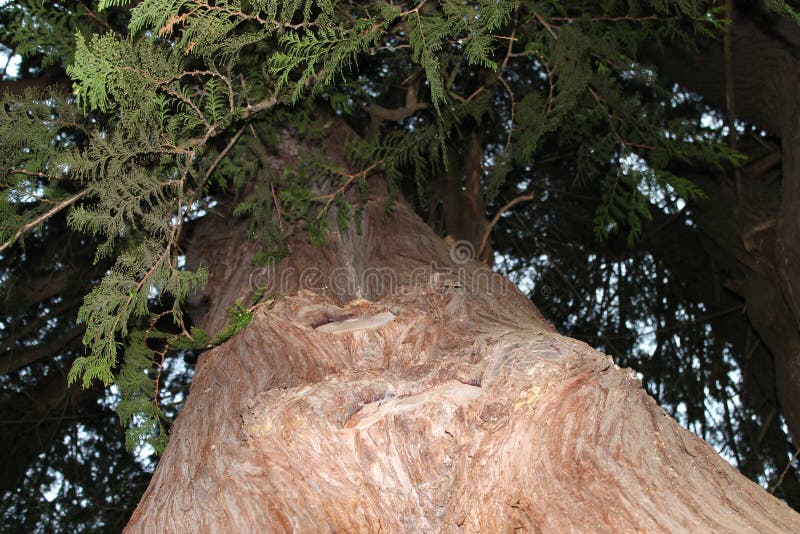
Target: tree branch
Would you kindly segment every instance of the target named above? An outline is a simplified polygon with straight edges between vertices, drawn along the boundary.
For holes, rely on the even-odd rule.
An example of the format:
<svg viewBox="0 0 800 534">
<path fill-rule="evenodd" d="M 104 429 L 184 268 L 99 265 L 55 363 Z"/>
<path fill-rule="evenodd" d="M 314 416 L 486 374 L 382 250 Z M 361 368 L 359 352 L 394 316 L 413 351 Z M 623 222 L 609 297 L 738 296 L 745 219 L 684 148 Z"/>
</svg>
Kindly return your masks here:
<svg viewBox="0 0 800 534">
<path fill-rule="evenodd" d="M 508 211 L 514 206 L 519 203 L 529 201 L 533 199 L 534 195 L 529 194 L 527 195 L 521 195 L 506 203 L 495 215 L 489 224 L 485 231 L 476 255 L 477 258 L 480 258 L 486 248 L 491 232 L 496 224 L 497 224 L 502 214 Z"/>
<path fill-rule="evenodd" d="M 72 308 L 77 308 L 83 300 L 83 296 L 81 296 L 66 300 L 50 308 L 48 313 L 44 313 L 33 319 L 20 327 L 12 327 L 9 335 L 0 345 L 0 353 L 5 353 L 12 350 L 17 342 L 40 330 L 49 322 L 57 318 Z"/>
<path fill-rule="evenodd" d="M 21 350 L 17 347 L 13 347 L 4 354 L 1 362 L 0 360 L 0 376 L 18 370 L 31 364 L 44 357 L 54 355 L 72 345 L 76 340 L 80 341 L 82 335 L 86 328 L 86 324 L 79 324 L 66 332 L 62 336 L 45 343 L 33 346 L 24 351 Z"/>
<path fill-rule="evenodd" d="M 25 233 L 39 224 L 51 217 L 65 208 L 68 207 L 84 196 L 89 191 L 85 189 L 58 203 L 49 210 L 26 224 L 19 230 L 15 234 L 14 236 L 0 245 L 0 252 L 5 250 Z"/>
<path fill-rule="evenodd" d="M 278 103 L 278 99 L 274 96 L 270 96 L 254 104 L 248 106 L 243 109 L 241 113 L 240 119 L 245 120 L 262 111 L 273 108 Z M 206 145 L 204 144 L 211 138 L 222 133 L 230 124 L 223 127 L 217 124 L 213 124 L 206 132 L 203 136 L 189 139 L 185 144 L 189 147 Z"/>
<path fill-rule="evenodd" d="M 371 102 L 368 108 L 370 116 L 370 125 L 367 134 L 367 139 L 373 139 L 379 132 L 380 126 L 383 121 L 390 121 L 397 122 L 406 119 L 418 111 L 429 108 L 429 103 L 418 101 L 418 85 L 421 78 L 418 77 L 419 72 L 415 72 L 410 78 L 405 97 L 405 105 L 400 108 L 390 109 Z"/>
<path fill-rule="evenodd" d="M 800 454 L 800 450 L 797 450 L 787 464 L 786 468 L 784 470 L 781 474 L 778 480 L 768 491 L 773 495 L 777 488 L 782 484 L 784 479 L 786 475 L 790 469 L 793 463 L 798 457 Z"/>
<path fill-rule="evenodd" d="M 214 170 L 221 160 L 225 158 L 228 153 L 232 148 L 242 134 L 245 127 L 243 124 L 230 140 L 225 147 L 215 159 L 205 174 L 206 178 L 210 177 Z"/>
</svg>

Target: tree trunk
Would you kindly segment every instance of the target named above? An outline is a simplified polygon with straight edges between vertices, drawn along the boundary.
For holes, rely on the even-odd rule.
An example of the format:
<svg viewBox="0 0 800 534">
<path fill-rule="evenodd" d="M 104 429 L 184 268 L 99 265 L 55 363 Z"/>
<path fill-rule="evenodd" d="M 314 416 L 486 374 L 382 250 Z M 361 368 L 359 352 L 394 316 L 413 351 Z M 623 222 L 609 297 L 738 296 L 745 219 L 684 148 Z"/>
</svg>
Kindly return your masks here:
<svg viewBox="0 0 800 534">
<path fill-rule="evenodd" d="M 215 254 L 232 262 L 213 265 L 210 291 L 218 302 L 231 302 L 259 285 L 277 297 L 273 304 L 257 306 L 251 324 L 233 339 L 201 356 L 186 405 L 172 429 L 171 441 L 126 531 L 130 532 L 219 532 L 287 531 L 410 532 L 465 531 L 469 532 L 552 531 L 657 531 L 700 530 L 776 532 L 800 531 L 800 515 L 739 474 L 706 444 L 667 416 L 643 390 L 633 370 L 617 368 L 609 357 L 555 332 L 524 295 L 505 279 L 448 247 L 401 202 L 384 218 L 384 199 L 376 198 L 368 204 L 361 232 L 331 233 L 324 247 L 316 250 L 299 236 L 292 241 L 293 254 L 276 268 L 251 269 L 240 259 L 244 234 L 238 226 L 211 221 L 219 234 Z M 250 289 L 228 281 L 249 279 Z M 211 311 L 201 322 L 213 322 Z"/>
</svg>

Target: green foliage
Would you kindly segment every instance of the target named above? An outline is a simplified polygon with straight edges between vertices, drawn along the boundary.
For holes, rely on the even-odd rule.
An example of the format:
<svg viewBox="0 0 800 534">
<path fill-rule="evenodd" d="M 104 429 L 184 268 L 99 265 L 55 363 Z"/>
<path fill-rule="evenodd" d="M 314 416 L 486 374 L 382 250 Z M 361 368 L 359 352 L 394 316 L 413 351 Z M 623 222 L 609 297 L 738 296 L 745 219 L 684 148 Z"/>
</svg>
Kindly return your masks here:
<svg viewBox="0 0 800 534">
<path fill-rule="evenodd" d="M 233 215 L 247 217 L 249 234 L 257 239 L 261 246 L 256 260 L 260 265 L 265 265 L 270 261 L 279 261 L 290 253 L 284 236 L 281 230 L 281 223 L 276 212 L 272 210 L 264 210 L 263 206 L 274 203 L 272 183 L 258 182 L 248 196 L 236 206 Z"/>
<path fill-rule="evenodd" d="M 252 319 L 252 311 L 249 310 L 238 300 L 229 311 L 229 324 L 224 330 L 217 335 L 217 343 L 221 343 L 229 339 L 241 331 L 248 326 Z"/>
<path fill-rule="evenodd" d="M 623 167 L 614 175 L 608 177 L 603 189 L 601 200 L 595 215 L 595 234 L 597 238 L 603 240 L 619 230 L 622 223 L 626 224 L 628 229 L 628 245 L 632 247 L 641 236 L 644 221 L 652 220 L 650 209 L 651 199 L 658 195 L 669 194 L 685 200 L 696 200 L 706 197 L 699 187 L 689 180 L 665 171 L 655 171 L 649 168 L 638 166 L 630 161 L 623 163 Z"/>
<path fill-rule="evenodd" d="M 353 28 L 345 31 L 334 28 L 327 28 L 316 31 L 307 31 L 302 34 L 295 32 L 287 32 L 279 41 L 282 50 L 273 55 L 270 66 L 270 72 L 277 77 L 275 91 L 278 92 L 287 87 L 291 87 L 290 103 L 295 103 L 300 99 L 306 86 L 311 86 L 315 93 L 329 87 L 339 75 L 344 79 L 343 71 L 354 66 L 358 55 L 377 45 L 386 25 L 374 20 L 358 20 Z M 296 79 L 291 79 L 294 72 L 299 72 Z"/>
<path fill-rule="evenodd" d="M 4 193 L 0 198 L 0 243 L 12 239 L 20 228 L 42 216 L 56 203 L 66 200 L 74 190 L 74 181 L 68 172 L 70 160 L 75 148 L 65 131 L 82 131 L 85 125 L 78 109 L 69 98 L 59 93 L 45 96 L 42 92 L 27 90 L 21 99 L 3 98 L 0 102 L 0 159 L 6 167 L 0 177 L 0 186 Z M 43 198 L 49 199 L 50 203 L 39 202 Z"/>
<path fill-rule="evenodd" d="M 127 6 L 130 2 L 130 0 L 101 0 L 98 4 L 98 11 L 104 11 L 114 7 L 123 7 Z"/>
<path fill-rule="evenodd" d="M 16 53 L 26 58 L 41 58 L 41 68 L 62 67 L 68 65 L 73 55 L 73 41 L 72 36 L 76 27 L 83 29 L 77 9 L 67 4 L 47 4 L 38 0 L 21 0 L 23 1 L 5 2 L 2 7 L 5 23 L 0 26 L 0 40 L 11 45 Z"/>
<path fill-rule="evenodd" d="M 707 421 L 705 398 L 726 398 L 725 389 L 738 387 L 726 344 L 703 329 L 704 304 L 676 295 L 697 271 L 698 252 L 679 242 L 662 257 L 680 259 L 688 274 L 632 248 L 620 262 L 620 247 L 670 236 L 676 226 L 660 226 L 666 213 L 671 221 L 685 201 L 702 197 L 700 189 L 675 169 L 698 164 L 715 169 L 741 160 L 698 120 L 709 108 L 663 82 L 647 60 L 675 46 L 692 47 L 697 36 L 717 37 L 725 22 L 720 2 L 649 0 L 559 1 L 453 0 L 342 2 L 331 0 L 95 0 L 46 3 L 24 0 L 0 4 L 0 50 L 20 54 L 23 82 L 54 81 L 74 92 L 30 91 L 1 97 L 0 120 L 0 244 L 0 302 L 15 314 L 0 325 L 0 342 L 15 351 L 43 348 L 73 327 L 80 301 L 85 346 L 60 349 L 46 364 L 60 369 L 73 362 L 71 381 L 115 383 L 117 415 L 128 428 L 127 446 L 165 447 L 169 423 L 182 402 L 169 394 L 176 376 L 187 383 L 192 373 L 179 360 L 220 344 L 246 327 L 261 296 L 231 309 L 228 326 L 220 333 L 188 327 L 186 296 L 206 282 L 206 271 L 188 272 L 183 266 L 187 222 L 230 214 L 247 219 L 249 234 L 260 244 L 259 262 L 275 261 L 289 254 L 289 232 L 302 232 L 320 246 L 332 230 L 359 229 L 370 177 L 385 176 L 390 196 L 384 208 L 388 214 L 401 191 L 435 227 L 443 198 L 439 187 L 458 167 L 476 133 L 482 138 L 483 190 L 490 213 L 521 193 L 535 193 L 534 201 L 516 207 L 491 236 L 503 258 L 541 273 L 553 291 L 537 303 L 560 327 L 603 347 L 646 374 L 649 392 L 688 422 Z M 752 472 L 768 477 L 786 467 L 786 439 L 778 419 L 764 421 L 742 407 L 734 426 L 723 431 L 763 436 L 762 423 L 776 439 L 753 444 L 740 466 L 757 460 Z M 331 162 L 307 147 L 328 141 L 328 106 L 360 135 L 340 140 L 347 162 Z M 102 469 L 108 453 L 102 446 L 90 450 L 91 468 L 36 472 L 28 481 L 37 491 Z M 26 287 L 80 270 L 89 273 L 67 293 L 38 302 L 25 302 Z M 45 363 L 18 373 L 26 407 Z M 56 513 L 17 531 L 70 529 Z M 113 432 L 110 414 L 92 414 L 90 427 L 107 441 Z M 73 531 L 98 531 L 98 517 L 117 506 L 107 501 Z M 799 21 L 791 2 L 767 0 L 766 8 Z M 15 494 L 4 518 L 33 513 Z M 645 350 L 633 341 L 642 324 L 654 325 Z M 61 455 L 76 444 L 62 433 L 51 450 Z M 74 502 L 85 502 L 92 485 L 70 490 Z M 686 318 L 680 333 L 670 329 L 675 316 Z M 18 324 L 32 332 L 18 339 Z M 9 411 L 6 420 L 19 420 L 18 411 Z M 581 280 L 592 292 L 578 294 Z M 378 118 L 375 105 L 389 112 Z"/>
<path fill-rule="evenodd" d="M 198 350 L 204 350 L 212 347 L 219 341 L 219 337 L 215 340 L 204 330 L 195 326 L 192 326 L 188 335 L 184 335 L 170 338 L 169 343 L 170 348 L 181 351 Z"/>
<path fill-rule="evenodd" d="M 800 12 L 783 0 L 764 0 L 764 5 L 771 11 L 782 15 L 790 19 L 797 24 L 800 24 Z"/>
<path fill-rule="evenodd" d="M 130 320 L 147 316 L 150 308 L 149 303 L 151 292 L 171 295 L 176 299 L 172 312 L 177 319 L 181 314 L 179 306 L 188 294 L 204 284 L 207 276 L 204 269 L 192 273 L 171 268 L 168 256 L 170 250 L 151 238 L 118 256 L 116 264 L 104 278 L 100 285 L 87 296 L 78 318 L 88 324 L 83 343 L 91 348 L 91 355 L 77 358 L 69 374 L 69 381 L 74 382 L 81 377 L 84 387 L 89 387 L 96 378 L 108 386 L 113 380 L 112 370 L 117 365 L 118 336 L 124 338 L 128 335 L 128 324 Z"/>
<path fill-rule="evenodd" d="M 159 405 L 159 393 L 158 389 L 163 370 L 165 356 L 168 351 L 186 351 L 207 350 L 226 341 L 247 327 L 252 318 L 252 310 L 244 307 L 238 300 L 229 311 L 229 325 L 213 338 L 206 331 L 193 326 L 190 332 L 183 331 L 179 334 L 169 334 L 158 331 L 154 327 L 159 317 L 151 315 L 149 319 L 150 327 L 146 329 L 139 328 L 132 330 L 125 343 L 125 359 L 114 379 L 120 391 L 120 401 L 116 409 L 122 425 L 128 427 L 126 438 L 126 448 L 131 451 L 138 447 L 150 445 L 158 455 L 163 451 L 168 442 L 167 421 Z M 155 345 L 161 346 L 159 350 L 151 348 Z"/>
<path fill-rule="evenodd" d="M 167 440 L 163 416 L 157 402 L 157 386 L 153 376 L 156 354 L 148 345 L 149 340 L 163 336 L 148 335 L 141 329 L 132 333 L 126 346 L 125 361 L 116 378 L 121 400 L 116 409 L 122 425 L 129 428 L 126 437 L 126 447 L 129 451 L 145 443 L 151 445 L 159 455 L 166 448 Z"/>
</svg>

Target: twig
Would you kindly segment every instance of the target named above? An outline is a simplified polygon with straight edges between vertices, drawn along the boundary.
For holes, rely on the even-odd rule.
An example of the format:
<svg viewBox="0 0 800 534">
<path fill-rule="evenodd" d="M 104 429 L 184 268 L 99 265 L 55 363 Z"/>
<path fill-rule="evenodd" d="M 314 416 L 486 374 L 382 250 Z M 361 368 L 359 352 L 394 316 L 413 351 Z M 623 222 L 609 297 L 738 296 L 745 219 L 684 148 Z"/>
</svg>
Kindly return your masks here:
<svg viewBox="0 0 800 534">
<path fill-rule="evenodd" d="M 515 117 L 516 107 L 515 96 L 509 85 L 501 74 L 498 79 L 504 87 L 509 94 L 510 102 L 510 120 L 509 129 L 505 146 L 505 148 L 507 151 L 511 143 L 512 136 Z"/>
<path fill-rule="evenodd" d="M 769 493 L 773 494 L 782 483 L 791 466 L 796 459 L 800 456 L 800 449 L 798 449 L 793 455 L 783 472 L 781 474 L 777 482 L 769 489 Z"/>
<path fill-rule="evenodd" d="M 254 104 L 248 106 L 243 109 L 240 116 L 240 120 L 245 120 L 262 111 L 273 108 L 279 102 L 276 96 L 270 96 Z M 187 146 L 202 146 L 211 138 L 221 133 L 223 130 L 219 124 L 214 124 L 207 130 L 203 136 L 190 139 L 184 144 Z"/>
<path fill-rule="evenodd" d="M 331 194 L 315 198 L 314 200 L 323 200 L 327 199 L 324 207 L 320 212 L 320 216 L 327 211 L 330 205 L 336 197 L 338 195 L 343 192 L 359 177 L 366 177 L 370 172 L 383 163 L 383 159 L 380 159 L 365 169 L 357 173 L 352 174 L 342 173 L 337 173 L 348 179 L 347 181 Z"/>
<path fill-rule="evenodd" d="M 111 28 L 109 24 L 106 20 L 102 19 L 95 14 L 84 2 L 80 2 L 81 6 L 85 9 L 87 16 L 91 19 L 97 22 L 107 29 Z"/>
<path fill-rule="evenodd" d="M 11 169 L 8 173 L 15 174 L 22 174 L 27 176 L 45 178 L 50 178 L 50 176 L 44 173 L 38 172 L 29 171 L 22 169 Z"/>
<path fill-rule="evenodd" d="M 154 393 L 152 401 L 154 404 L 158 412 L 161 412 L 158 401 L 159 395 L 160 383 L 160 379 L 162 375 L 165 358 L 170 344 L 166 343 L 162 351 L 154 353 L 160 356 L 160 361 L 154 365 L 157 367 L 157 372 L 154 381 Z"/>
<path fill-rule="evenodd" d="M 534 11 L 533 14 L 535 18 L 539 21 L 555 40 L 559 38 L 553 29 L 553 26 L 546 21 L 539 13 Z"/>
<path fill-rule="evenodd" d="M 417 96 L 418 80 L 411 79 L 418 73 L 410 75 L 404 83 L 409 82 L 406 93 L 405 104 L 402 108 L 386 108 L 373 102 L 370 103 L 367 109 L 370 116 L 370 124 L 366 135 L 368 139 L 374 139 L 380 131 L 381 124 L 385 121 L 399 122 L 411 116 L 420 110 L 429 109 L 429 103 L 419 101 Z"/>
<path fill-rule="evenodd" d="M 508 211 L 514 206 L 519 203 L 529 201 L 533 199 L 535 195 L 529 194 L 525 195 L 521 195 L 513 199 L 504 205 L 495 215 L 485 231 L 480 244 L 476 258 L 480 258 L 482 255 L 487 245 L 492 231 L 494 227 L 498 222 L 501 216 Z"/>
<path fill-rule="evenodd" d="M 734 81 L 732 42 L 732 30 L 733 8 L 732 0 L 726 0 L 725 7 L 725 17 L 727 21 L 724 32 L 724 44 L 723 48 L 724 58 L 725 89 L 727 120 L 730 147 L 733 151 L 737 151 L 737 133 L 735 125 L 736 113 Z M 737 164 L 733 169 L 737 202 L 737 208 L 742 206 L 743 198 L 741 172 Z"/>
<path fill-rule="evenodd" d="M 401 17 L 406 16 L 412 13 L 416 13 L 418 15 L 420 9 L 426 4 L 427 0 L 422 0 L 416 7 L 406 11 L 402 12 L 399 16 Z"/>
<path fill-rule="evenodd" d="M 507 52 L 498 71 L 499 74 L 498 79 L 509 94 L 510 102 L 510 121 L 505 148 L 507 151 L 511 143 L 514 126 L 516 106 L 515 96 L 510 86 L 503 75 L 513 51 L 513 46 L 516 39 L 516 33 L 518 18 L 518 5 L 514 13 L 514 17 L 511 35 L 508 41 Z"/>
<path fill-rule="evenodd" d="M 546 116 L 552 112 L 554 99 L 554 95 L 555 89 L 553 79 L 553 71 L 541 55 L 539 59 L 542 64 L 547 72 L 549 86 L 548 103 L 546 112 Z"/>
<path fill-rule="evenodd" d="M 510 37 L 507 37 L 508 41 L 508 45 L 506 54 L 498 71 L 502 75 L 507 65 L 508 61 L 512 54 L 514 42 L 516 41 L 516 32 L 518 20 L 518 12 L 519 6 L 515 7 L 514 16 L 512 31 Z"/>
<path fill-rule="evenodd" d="M 481 85 L 466 99 L 466 102 L 470 102 L 476 97 L 480 94 L 485 91 L 485 86 Z"/>
<path fill-rule="evenodd" d="M 210 176 L 218 164 L 228 153 L 241 136 L 245 127 L 243 124 L 230 140 L 225 147 L 215 159 L 205 174 L 206 179 Z"/>
<path fill-rule="evenodd" d="M 279 226 L 280 229 L 283 233 L 282 217 L 280 207 L 273 183 L 270 181 L 270 188 L 275 208 Z"/>
<path fill-rule="evenodd" d="M 658 15 L 648 15 L 650 16 L 635 17 L 629 16 L 607 17 L 592 17 L 587 20 L 594 22 L 620 22 L 624 21 L 631 22 L 636 22 L 658 20 Z M 565 22 L 564 21 L 570 22 L 575 20 L 579 17 L 551 17 L 552 22 L 553 21 Z"/>
<path fill-rule="evenodd" d="M 184 71 L 177 75 L 165 80 L 157 82 L 160 86 L 169 84 L 173 81 L 180 80 L 185 77 L 194 76 L 206 76 L 215 77 L 223 81 L 227 85 L 229 108 L 232 114 L 234 110 L 234 92 L 232 84 L 228 77 L 218 72 L 211 70 L 192 70 L 190 71 Z"/>
<path fill-rule="evenodd" d="M 628 146 L 645 150 L 658 151 L 662 151 L 663 149 L 656 146 L 628 141 L 623 138 L 613 124 L 616 117 L 611 112 L 608 107 L 604 102 L 604 99 L 591 87 L 588 88 L 589 92 L 593 97 L 597 103 L 607 115 L 609 126 L 613 134 L 622 147 Z"/>
<path fill-rule="evenodd" d="M 22 228 L 16 232 L 14 236 L 0 245 L 0 252 L 4 251 L 7 248 L 16 240 L 22 236 L 26 232 L 39 224 L 72 204 L 87 194 L 87 190 L 83 190 L 60 202 L 44 213 L 26 224 Z"/>
</svg>

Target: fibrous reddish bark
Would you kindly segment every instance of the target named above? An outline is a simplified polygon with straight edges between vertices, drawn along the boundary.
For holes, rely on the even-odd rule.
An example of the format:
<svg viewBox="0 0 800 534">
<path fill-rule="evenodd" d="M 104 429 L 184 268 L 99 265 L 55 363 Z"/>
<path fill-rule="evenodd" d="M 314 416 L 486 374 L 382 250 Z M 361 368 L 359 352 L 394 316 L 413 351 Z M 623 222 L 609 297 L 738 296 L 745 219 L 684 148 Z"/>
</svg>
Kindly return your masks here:
<svg viewBox="0 0 800 534">
<path fill-rule="evenodd" d="M 524 295 L 502 277 L 460 256 L 401 203 L 384 221 L 382 199 L 369 203 L 361 233 L 332 233 L 321 251 L 297 239 L 291 256 L 272 272 L 257 271 L 254 278 L 276 295 L 275 304 L 259 306 L 247 330 L 201 357 L 187 403 L 173 428 L 170 444 L 126 531 L 300 531 L 429 532 L 438 531 L 497 532 L 515 529 L 557 531 L 670 531 L 691 529 L 766 532 L 800 531 L 800 516 L 735 471 L 705 443 L 668 417 L 642 389 L 634 371 L 617 368 L 610 358 L 555 332 Z M 227 254 L 236 255 L 236 239 L 230 239 Z M 227 295 L 242 292 L 228 285 Z"/>
</svg>

